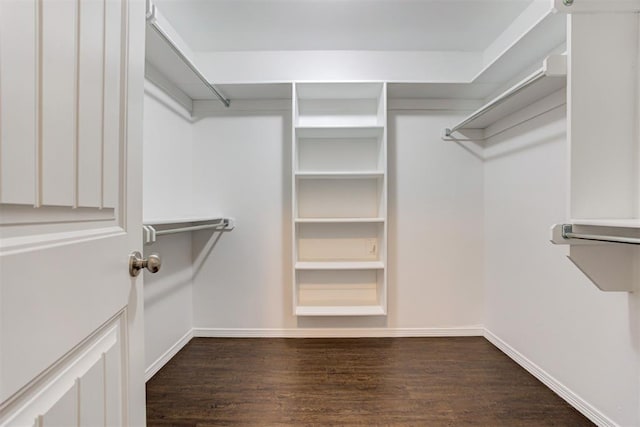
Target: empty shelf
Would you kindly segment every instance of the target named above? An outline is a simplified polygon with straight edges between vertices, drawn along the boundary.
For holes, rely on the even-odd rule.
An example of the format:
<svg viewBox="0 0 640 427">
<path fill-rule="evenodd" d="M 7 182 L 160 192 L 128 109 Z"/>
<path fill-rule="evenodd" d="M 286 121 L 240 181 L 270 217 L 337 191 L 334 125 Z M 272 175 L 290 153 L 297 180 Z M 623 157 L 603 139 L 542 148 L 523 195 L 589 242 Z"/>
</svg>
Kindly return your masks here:
<svg viewBox="0 0 640 427">
<path fill-rule="evenodd" d="M 576 225 L 595 226 L 609 227 L 628 228 L 640 228 L 640 219 L 634 218 L 636 219 L 589 219 L 571 220 L 571 223 Z"/>
<path fill-rule="evenodd" d="M 378 137 L 382 135 L 384 131 L 384 126 L 345 126 L 305 127 L 303 126 L 295 128 L 296 135 L 301 138 L 367 138 Z"/>
<path fill-rule="evenodd" d="M 296 270 L 363 270 L 384 269 L 384 263 L 379 261 L 362 261 L 358 262 L 296 262 L 295 267 Z"/>
<path fill-rule="evenodd" d="M 383 306 L 373 305 L 371 306 L 297 306 L 295 310 L 296 315 L 303 316 L 361 316 L 386 315 Z"/>
<path fill-rule="evenodd" d="M 355 179 L 380 178 L 384 177 L 384 171 L 341 171 L 333 172 L 304 171 L 306 172 L 296 172 L 295 176 L 300 179 Z"/>
<path fill-rule="evenodd" d="M 382 218 L 296 218 L 294 222 L 299 223 L 320 224 L 327 223 L 338 223 L 336 224 L 345 223 L 384 223 L 386 219 Z"/>
<path fill-rule="evenodd" d="M 193 54 L 185 43 L 153 3 L 149 1 L 147 5 L 147 24 L 145 57 L 146 61 L 152 65 L 153 69 L 145 68 L 146 77 L 164 90 L 172 97 L 176 97 L 175 92 L 164 83 L 168 81 L 183 94 L 192 99 L 217 99 L 229 108 L 230 102 L 203 74 L 193 62 L 191 58 Z M 183 97 L 178 97 L 177 101 L 181 103 Z"/>
<path fill-rule="evenodd" d="M 543 67 L 486 104 L 459 123 L 450 128 L 445 129 L 444 137 L 453 139 L 452 134 L 461 130 L 476 129 L 485 129 L 499 120 L 557 91 L 566 86 L 566 55 L 552 55 L 545 60 Z"/>
</svg>

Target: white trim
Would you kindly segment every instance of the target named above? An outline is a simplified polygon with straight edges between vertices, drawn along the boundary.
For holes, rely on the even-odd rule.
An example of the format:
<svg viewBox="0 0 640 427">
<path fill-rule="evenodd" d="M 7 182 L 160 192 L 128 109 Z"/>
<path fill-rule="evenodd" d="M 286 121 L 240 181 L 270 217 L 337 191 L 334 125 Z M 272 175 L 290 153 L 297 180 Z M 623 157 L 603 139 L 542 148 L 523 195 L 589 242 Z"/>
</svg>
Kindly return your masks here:
<svg viewBox="0 0 640 427">
<path fill-rule="evenodd" d="M 605 415 L 570 389 L 512 347 L 487 329 L 485 329 L 485 338 L 500 350 L 521 366 L 559 396 L 597 425 L 617 427 L 619 425 Z"/>
<path fill-rule="evenodd" d="M 286 329 L 248 328 L 193 328 L 193 337 L 225 337 L 248 338 L 347 338 L 370 337 L 448 337 L 471 336 L 484 336 L 484 328 L 480 325 L 461 328 L 456 327 L 448 328 L 292 328 Z"/>
<path fill-rule="evenodd" d="M 194 329 L 191 329 L 164 353 L 145 370 L 145 382 L 149 381 L 155 374 L 177 354 L 194 336 Z"/>
</svg>

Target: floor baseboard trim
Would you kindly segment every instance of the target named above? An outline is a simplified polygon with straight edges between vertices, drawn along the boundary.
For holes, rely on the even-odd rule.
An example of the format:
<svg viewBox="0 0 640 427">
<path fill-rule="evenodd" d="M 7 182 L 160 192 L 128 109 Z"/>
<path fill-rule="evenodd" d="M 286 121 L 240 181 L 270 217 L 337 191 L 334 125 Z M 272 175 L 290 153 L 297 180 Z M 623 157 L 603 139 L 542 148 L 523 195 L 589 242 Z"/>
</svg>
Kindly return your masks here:
<svg viewBox="0 0 640 427">
<path fill-rule="evenodd" d="M 301 328 L 279 329 L 249 328 L 194 328 L 194 337 L 216 337 L 221 338 L 225 337 L 244 338 L 353 338 L 376 337 L 448 337 L 471 336 L 484 336 L 484 329 L 480 325 L 461 328 L 339 328 Z"/>
<path fill-rule="evenodd" d="M 145 370 L 145 382 L 149 381 L 156 373 L 178 353 L 194 336 L 194 331 L 195 330 L 191 329 L 164 353 L 154 362 Z"/>
<path fill-rule="evenodd" d="M 593 422 L 598 426 L 615 427 L 620 426 L 603 414 L 571 390 L 508 344 L 490 331 L 485 328 L 485 338 L 531 374 Z"/>
</svg>

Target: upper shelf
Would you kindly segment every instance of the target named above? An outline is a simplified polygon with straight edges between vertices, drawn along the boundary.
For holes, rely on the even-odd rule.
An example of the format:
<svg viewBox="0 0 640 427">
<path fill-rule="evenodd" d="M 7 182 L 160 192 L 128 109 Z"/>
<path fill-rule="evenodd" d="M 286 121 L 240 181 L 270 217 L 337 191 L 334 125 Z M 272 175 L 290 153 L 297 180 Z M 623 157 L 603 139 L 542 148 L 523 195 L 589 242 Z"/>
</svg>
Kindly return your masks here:
<svg viewBox="0 0 640 427">
<path fill-rule="evenodd" d="M 484 105 L 469 116 L 452 127 L 445 129 L 444 136 L 453 139 L 452 134 L 461 130 L 478 129 L 485 129 L 499 120 L 553 93 L 566 86 L 567 64 L 565 55 L 552 55 L 545 60 L 541 68 Z"/>
<path fill-rule="evenodd" d="M 402 77 L 386 79 L 388 83 L 388 99 L 485 99 L 505 85 L 519 78 L 532 69 L 532 65 L 549 53 L 558 52 L 566 41 L 566 15 L 557 13 L 544 2 L 535 2 L 527 10 L 526 19 L 519 18 L 482 53 L 482 61 L 477 64 L 478 71 L 473 70 L 464 77 L 447 80 L 449 74 L 429 80 L 402 79 Z M 199 58 L 203 70 L 208 63 L 205 56 L 196 56 L 168 21 L 150 2 L 150 21 L 147 27 L 146 48 L 146 77 L 177 100 L 191 112 L 194 108 L 193 101 L 210 101 L 219 99 L 208 86 L 208 79 L 201 79 L 202 74 L 196 65 Z M 233 109 L 243 109 L 243 100 L 290 100 L 292 96 L 292 82 L 289 78 L 290 73 L 285 73 L 281 80 L 242 80 L 250 77 L 241 77 L 237 80 L 226 80 L 214 86 L 223 98 L 230 98 L 240 103 Z M 350 83 L 344 82 L 333 92 L 320 82 L 305 81 L 298 95 L 302 98 L 342 98 L 356 82 L 365 93 L 354 93 L 355 98 L 370 98 L 377 90 L 377 85 L 369 80 L 369 87 L 354 80 Z M 263 108 L 281 108 L 285 103 L 268 105 Z M 219 62 L 220 67 L 229 65 Z M 446 68 L 451 64 L 443 63 Z M 221 106 L 216 111 L 225 109 Z"/>
<path fill-rule="evenodd" d="M 147 28 L 146 35 L 145 58 L 147 65 L 145 69 L 145 76 L 172 96 L 190 111 L 193 109 L 189 102 L 204 96 L 208 98 L 215 97 L 228 107 L 230 103 L 229 99 L 207 79 L 193 62 L 193 54 L 185 43 L 158 10 L 152 2 L 147 1 L 148 8 L 146 14 Z M 184 97 L 190 99 L 185 101 Z"/>
<path fill-rule="evenodd" d="M 571 223 L 576 225 L 597 226 L 605 227 L 626 228 L 631 228 L 636 229 L 640 228 L 640 219 L 636 218 L 631 219 L 577 219 L 571 220 Z"/>
</svg>

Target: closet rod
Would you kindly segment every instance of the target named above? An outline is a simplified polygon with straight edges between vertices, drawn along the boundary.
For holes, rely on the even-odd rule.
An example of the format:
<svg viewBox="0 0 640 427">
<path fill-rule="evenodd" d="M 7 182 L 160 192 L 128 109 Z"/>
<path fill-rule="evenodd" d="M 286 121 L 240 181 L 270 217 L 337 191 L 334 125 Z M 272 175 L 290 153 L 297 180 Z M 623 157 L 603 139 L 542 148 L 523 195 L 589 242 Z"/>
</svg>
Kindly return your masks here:
<svg viewBox="0 0 640 427">
<path fill-rule="evenodd" d="M 194 231 L 217 228 L 221 227 L 225 228 L 229 225 L 228 220 L 224 219 L 219 222 L 214 224 L 209 224 L 197 226 L 190 226 L 178 228 L 163 230 L 157 230 L 154 235 L 166 235 L 184 232 L 187 231 Z"/>
<path fill-rule="evenodd" d="M 546 69 L 542 69 L 516 86 L 512 87 L 508 92 L 490 102 L 471 116 L 466 119 L 452 128 L 445 129 L 445 137 L 451 137 L 453 133 L 461 129 L 464 129 L 467 124 L 472 122 L 479 117 L 485 114 L 517 94 L 524 89 L 542 78 L 546 75 Z"/>
<path fill-rule="evenodd" d="M 148 24 L 168 45 L 172 50 L 194 73 L 202 82 L 226 107 L 230 107 L 230 100 L 221 94 L 206 78 L 193 63 L 178 47 L 173 41 L 158 24 L 156 18 L 156 5 L 150 4 L 146 19 Z"/>
<path fill-rule="evenodd" d="M 578 233 L 573 233 L 573 228 L 571 224 L 564 224 L 562 227 L 562 237 L 566 239 L 576 239 L 614 243 L 630 244 L 635 245 L 640 245 L 640 238 L 614 236 L 598 235 Z"/>
</svg>

